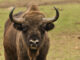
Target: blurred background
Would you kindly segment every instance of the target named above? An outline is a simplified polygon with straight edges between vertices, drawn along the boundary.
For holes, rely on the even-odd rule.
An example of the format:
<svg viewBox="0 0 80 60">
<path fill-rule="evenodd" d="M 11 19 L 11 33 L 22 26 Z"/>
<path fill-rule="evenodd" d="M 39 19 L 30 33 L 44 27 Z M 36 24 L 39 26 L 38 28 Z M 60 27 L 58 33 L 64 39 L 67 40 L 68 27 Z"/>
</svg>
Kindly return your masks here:
<svg viewBox="0 0 80 60">
<path fill-rule="evenodd" d="M 49 32 L 48 33 L 50 40 L 50 48 L 47 56 L 47 60 L 80 60 L 80 0 L 0 0 L 0 60 L 4 60 L 4 54 L 3 43 L 3 39 L 4 25 L 6 21 L 9 17 L 10 10 L 11 10 L 14 5 L 16 8 L 14 13 L 18 13 L 17 12 L 28 10 L 27 9 L 26 7 L 29 6 L 29 3 L 33 3 L 34 1 L 34 3 L 39 5 L 40 10 L 45 13 L 46 17 L 51 17 L 55 16 L 55 10 L 53 8 L 54 6 L 57 7 L 60 13 L 60 17 L 59 17 L 58 21 L 55 22 L 54 25 L 55 23 L 55 28 Z"/>
<path fill-rule="evenodd" d="M 73 3 L 80 3 L 80 0 L 0 0 L 0 7 L 7 7 L 12 6 L 23 7 L 28 5 L 29 3 L 34 2 L 38 4 L 39 5 L 47 5 L 56 4 L 60 4 Z"/>
</svg>

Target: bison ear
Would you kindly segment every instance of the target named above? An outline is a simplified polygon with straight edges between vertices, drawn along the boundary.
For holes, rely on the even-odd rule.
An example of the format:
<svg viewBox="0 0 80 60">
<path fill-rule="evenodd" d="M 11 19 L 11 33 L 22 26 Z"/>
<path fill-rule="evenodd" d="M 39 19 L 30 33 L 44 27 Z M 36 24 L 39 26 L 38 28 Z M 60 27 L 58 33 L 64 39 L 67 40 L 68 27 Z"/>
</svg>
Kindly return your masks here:
<svg viewBox="0 0 80 60">
<path fill-rule="evenodd" d="M 16 29 L 21 31 L 22 29 L 23 31 L 22 24 L 18 24 L 14 23 L 14 28 L 16 28 Z"/>
<path fill-rule="evenodd" d="M 48 31 L 52 30 L 54 28 L 54 24 L 52 23 L 47 23 L 45 27 L 45 30 Z"/>
</svg>

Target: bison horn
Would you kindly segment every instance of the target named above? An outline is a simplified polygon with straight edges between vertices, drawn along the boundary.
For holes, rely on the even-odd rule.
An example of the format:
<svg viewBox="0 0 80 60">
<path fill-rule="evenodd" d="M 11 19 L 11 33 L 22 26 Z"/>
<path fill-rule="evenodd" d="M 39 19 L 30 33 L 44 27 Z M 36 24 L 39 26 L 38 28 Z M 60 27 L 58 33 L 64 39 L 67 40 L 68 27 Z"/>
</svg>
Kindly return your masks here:
<svg viewBox="0 0 80 60">
<path fill-rule="evenodd" d="M 56 11 L 56 16 L 53 18 L 43 18 L 43 21 L 52 22 L 58 21 L 57 20 L 59 17 L 59 13 L 58 9 L 54 7 L 54 8 Z"/>
<path fill-rule="evenodd" d="M 10 13 L 9 16 L 10 20 L 15 23 L 21 24 L 26 20 L 24 18 L 20 18 L 16 17 L 13 16 L 13 12 L 15 8 L 13 8 Z"/>
</svg>

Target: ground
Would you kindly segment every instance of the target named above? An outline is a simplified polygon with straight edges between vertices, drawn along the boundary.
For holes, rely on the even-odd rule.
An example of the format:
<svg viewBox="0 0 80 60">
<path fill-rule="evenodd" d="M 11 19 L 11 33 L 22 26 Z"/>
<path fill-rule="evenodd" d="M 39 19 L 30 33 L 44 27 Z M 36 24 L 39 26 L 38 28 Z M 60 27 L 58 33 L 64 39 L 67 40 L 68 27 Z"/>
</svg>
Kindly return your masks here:
<svg viewBox="0 0 80 60">
<path fill-rule="evenodd" d="M 55 6 L 59 9 L 60 13 L 60 18 L 55 23 L 54 22 L 55 26 L 54 30 L 51 30 L 48 34 L 50 38 L 50 48 L 47 56 L 47 60 L 80 60 L 80 4 L 74 3 L 76 4 L 66 4 L 52 5 L 40 6 L 40 10 L 46 14 L 46 17 L 53 17 L 54 14 L 55 16 L 55 10 L 52 8 Z M 8 18 L 10 10 L 7 8 L 0 8 L 0 60 L 4 60 L 4 56 L 3 43 L 3 38 L 4 26 L 5 22 Z M 27 9 L 24 7 L 20 7 L 22 8 L 16 8 L 14 13 L 18 12 L 19 11 L 23 11 Z"/>
</svg>

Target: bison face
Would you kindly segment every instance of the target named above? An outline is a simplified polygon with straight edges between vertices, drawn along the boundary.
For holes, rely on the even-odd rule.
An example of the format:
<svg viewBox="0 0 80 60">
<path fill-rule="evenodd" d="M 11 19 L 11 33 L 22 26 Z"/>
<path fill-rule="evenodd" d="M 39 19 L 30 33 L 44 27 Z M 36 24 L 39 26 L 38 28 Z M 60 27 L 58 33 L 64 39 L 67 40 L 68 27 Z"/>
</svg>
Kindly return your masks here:
<svg viewBox="0 0 80 60">
<path fill-rule="evenodd" d="M 38 12 L 35 11 L 31 13 L 31 12 L 26 14 L 24 17 L 19 17 L 21 18 L 14 17 L 12 16 L 14 9 L 15 8 L 13 8 L 9 16 L 11 21 L 15 24 L 13 25 L 16 29 L 21 31 L 22 33 L 22 37 L 23 35 L 24 40 L 26 43 L 30 48 L 31 49 L 37 49 L 43 44 L 45 39 L 44 40 L 45 34 L 45 32 L 50 30 L 54 28 L 54 26 L 53 22 L 54 22 L 58 19 L 59 15 L 59 13 L 57 9 L 55 7 L 56 12 L 56 16 L 53 18 L 45 18 L 43 14 L 42 16 L 41 12 L 40 14 L 38 10 Z"/>
<path fill-rule="evenodd" d="M 30 49 L 38 49 L 39 48 L 42 43 L 43 45 L 44 40 L 45 32 L 50 30 L 54 28 L 54 24 L 52 23 L 44 23 L 41 19 L 40 21 L 41 16 L 40 19 L 38 16 L 38 19 L 30 19 L 28 18 L 30 17 L 26 18 L 25 22 L 22 24 L 18 24 L 14 23 L 14 27 L 18 30 L 22 31 L 23 36 L 24 38 L 24 40 L 26 43 L 28 47 L 29 45 Z M 37 18 L 37 17 L 36 16 L 36 18 Z"/>
</svg>

